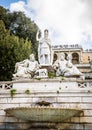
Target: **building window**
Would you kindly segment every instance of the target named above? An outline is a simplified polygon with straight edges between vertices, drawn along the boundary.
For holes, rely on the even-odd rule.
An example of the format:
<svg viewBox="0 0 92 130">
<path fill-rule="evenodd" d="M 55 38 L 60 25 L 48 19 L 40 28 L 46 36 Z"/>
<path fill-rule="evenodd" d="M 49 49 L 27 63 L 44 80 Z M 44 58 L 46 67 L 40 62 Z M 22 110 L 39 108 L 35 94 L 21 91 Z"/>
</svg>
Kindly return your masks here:
<svg viewBox="0 0 92 130">
<path fill-rule="evenodd" d="M 77 53 L 73 53 L 72 56 L 72 63 L 75 64 L 79 64 L 79 54 Z"/>
</svg>

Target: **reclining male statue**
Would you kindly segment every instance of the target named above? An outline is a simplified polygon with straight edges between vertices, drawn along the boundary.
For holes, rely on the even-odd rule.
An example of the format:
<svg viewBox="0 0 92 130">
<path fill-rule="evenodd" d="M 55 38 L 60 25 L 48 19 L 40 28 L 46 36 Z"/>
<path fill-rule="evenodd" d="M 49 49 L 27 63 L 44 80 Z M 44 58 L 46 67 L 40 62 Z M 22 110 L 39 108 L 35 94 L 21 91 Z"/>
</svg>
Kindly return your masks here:
<svg viewBox="0 0 92 130">
<path fill-rule="evenodd" d="M 65 54 L 63 53 L 62 52 L 59 56 L 59 57 L 55 62 L 53 65 L 53 67 L 56 71 L 56 76 L 83 76 L 83 75 L 77 68 L 77 67 L 72 64 L 71 61 L 72 58 L 70 54 L 67 56 L 67 58 L 68 60 L 65 59 Z"/>
<path fill-rule="evenodd" d="M 41 69 L 39 64 L 38 63 L 35 59 L 34 54 L 31 54 L 30 57 L 30 59 L 25 59 L 24 61 L 18 62 L 16 63 L 15 68 L 15 74 L 13 74 L 13 79 L 17 79 L 26 78 L 26 79 L 31 78 L 41 78 L 48 77 L 48 74 L 47 69 L 43 68 L 45 69 Z"/>
</svg>

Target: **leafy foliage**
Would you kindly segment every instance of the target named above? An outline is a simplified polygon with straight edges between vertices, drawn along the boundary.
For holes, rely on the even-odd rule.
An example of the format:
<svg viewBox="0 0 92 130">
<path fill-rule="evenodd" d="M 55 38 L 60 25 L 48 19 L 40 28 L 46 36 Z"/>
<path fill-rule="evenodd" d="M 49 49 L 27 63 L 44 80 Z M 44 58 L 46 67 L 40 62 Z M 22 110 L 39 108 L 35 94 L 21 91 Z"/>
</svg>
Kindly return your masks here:
<svg viewBox="0 0 92 130">
<path fill-rule="evenodd" d="M 0 21 L 0 80 L 11 80 L 12 78 L 12 73 L 14 73 L 15 63 L 19 61 L 24 60 L 26 58 L 28 58 L 31 52 L 31 41 L 30 43 L 27 38 L 25 41 L 23 38 L 19 38 L 16 36 L 10 34 L 10 31 L 6 30 L 3 22 L 4 21 Z"/>
<path fill-rule="evenodd" d="M 25 91 L 26 94 L 30 94 L 30 90 L 28 89 L 26 90 Z"/>
<path fill-rule="evenodd" d="M 6 29 L 10 30 L 10 33 L 15 35 L 19 37 L 19 38 L 23 38 L 24 39 L 28 38 L 29 42 L 30 40 L 32 44 L 32 49 L 31 47 L 33 54 L 34 52 L 37 57 L 37 49 L 38 45 L 36 39 L 36 35 L 38 28 L 38 27 L 30 18 L 26 17 L 24 13 L 19 11 L 20 12 L 12 12 L 12 13 L 8 10 L 7 10 L 1 6 L 0 7 L 0 12 L 1 10 L 0 15 L 0 20 L 4 20 L 3 21 L 5 25 Z"/>
<path fill-rule="evenodd" d="M 11 89 L 10 92 L 11 98 L 13 98 L 16 93 L 17 90 L 15 89 Z"/>
<path fill-rule="evenodd" d="M 14 73 L 15 65 L 16 62 L 21 61 L 29 57 L 30 53 L 34 53 L 37 60 L 37 52 L 38 44 L 36 40 L 36 35 L 38 28 L 38 27 L 30 18 L 26 17 L 24 13 L 22 12 L 12 12 L 12 13 L 8 10 L 1 6 L 0 7 L 0 80 L 11 80 L 12 78 L 12 73 Z"/>
<path fill-rule="evenodd" d="M 9 10 L 5 9 L 4 7 L 0 6 L 0 21 L 1 19 L 4 23 L 6 28 L 8 29 L 8 25 L 7 27 L 8 24 L 8 20 L 9 22 L 8 18 L 8 14 Z"/>
</svg>

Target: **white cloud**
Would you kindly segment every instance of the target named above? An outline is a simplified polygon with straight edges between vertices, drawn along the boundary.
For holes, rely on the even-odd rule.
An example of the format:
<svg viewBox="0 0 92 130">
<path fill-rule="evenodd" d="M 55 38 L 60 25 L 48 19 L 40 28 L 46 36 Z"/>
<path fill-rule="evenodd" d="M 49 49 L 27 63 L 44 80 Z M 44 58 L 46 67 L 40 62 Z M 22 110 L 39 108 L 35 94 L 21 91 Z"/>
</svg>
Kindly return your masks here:
<svg viewBox="0 0 92 130">
<path fill-rule="evenodd" d="M 11 12 L 16 11 L 23 11 L 26 15 L 26 16 L 30 17 L 30 10 L 28 10 L 26 3 L 23 1 L 20 1 L 12 3 L 10 5 L 10 10 Z"/>
<path fill-rule="evenodd" d="M 21 11 L 25 11 L 25 7 L 24 9 L 25 5 L 25 2 L 21 1 L 13 3 L 11 3 L 10 8 L 10 9 L 12 12 L 15 11 L 19 11 L 20 10 Z"/>
<path fill-rule="evenodd" d="M 42 33 L 45 28 L 49 29 L 50 37 L 52 41 L 53 44 L 64 44 L 66 43 L 71 44 L 75 44 L 80 43 L 78 44 L 83 44 L 84 48 L 86 48 L 84 43 L 90 42 L 88 47 L 90 47 L 90 46 L 92 39 L 92 17 L 91 10 L 92 4 L 91 0 L 87 1 L 89 0 L 27 0 L 27 3 L 20 1 L 16 3 L 12 3 L 10 6 L 10 10 L 13 11 L 15 10 L 20 11 L 18 10 L 24 11 L 26 15 L 30 17 L 37 23 L 39 27 L 42 31 Z M 92 49 L 92 46 L 91 47 Z"/>
</svg>

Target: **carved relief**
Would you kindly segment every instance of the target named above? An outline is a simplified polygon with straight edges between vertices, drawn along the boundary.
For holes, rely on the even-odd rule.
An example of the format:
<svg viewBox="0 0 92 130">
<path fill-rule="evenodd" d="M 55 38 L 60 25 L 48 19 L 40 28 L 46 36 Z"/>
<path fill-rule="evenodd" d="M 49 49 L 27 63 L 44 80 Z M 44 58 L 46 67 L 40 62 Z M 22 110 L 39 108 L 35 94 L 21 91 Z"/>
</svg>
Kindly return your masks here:
<svg viewBox="0 0 92 130">
<path fill-rule="evenodd" d="M 84 83 L 78 83 L 78 87 L 83 88 L 87 87 L 87 83 L 83 82 Z"/>
</svg>

